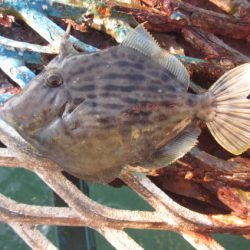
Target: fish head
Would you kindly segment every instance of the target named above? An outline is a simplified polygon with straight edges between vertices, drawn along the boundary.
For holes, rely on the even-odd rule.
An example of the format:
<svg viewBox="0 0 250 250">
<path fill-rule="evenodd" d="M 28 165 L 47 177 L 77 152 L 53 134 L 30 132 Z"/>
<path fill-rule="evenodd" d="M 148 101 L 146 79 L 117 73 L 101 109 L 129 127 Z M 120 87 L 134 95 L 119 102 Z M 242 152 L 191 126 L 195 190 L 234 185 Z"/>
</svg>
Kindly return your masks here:
<svg viewBox="0 0 250 250">
<path fill-rule="evenodd" d="M 74 65 L 69 65 L 69 61 L 72 62 L 70 58 L 74 57 L 74 54 L 61 54 L 56 57 L 46 66 L 44 70 L 33 79 L 31 81 L 21 92 L 13 97 L 4 104 L 0 111 L 0 117 L 3 119 L 18 131 L 22 135 L 30 137 L 34 136 L 47 127 L 57 119 L 59 119 L 64 115 L 66 111 L 72 110 L 84 100 L 78 96 L 73 97 L 70 90 L 71 86 L 71 80 L 65 67 L 74 67 Z"/>
</svg>

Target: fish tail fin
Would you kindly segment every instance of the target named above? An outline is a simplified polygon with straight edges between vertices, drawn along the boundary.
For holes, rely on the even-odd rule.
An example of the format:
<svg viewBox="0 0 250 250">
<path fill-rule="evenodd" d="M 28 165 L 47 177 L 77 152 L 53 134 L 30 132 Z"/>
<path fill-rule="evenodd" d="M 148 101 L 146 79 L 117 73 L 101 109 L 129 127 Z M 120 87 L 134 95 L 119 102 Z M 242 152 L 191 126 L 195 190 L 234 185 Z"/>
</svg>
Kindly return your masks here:
<svg viewBox="0 0 250 250">
<path fill-rule="evenodd" d="M 209 92 L 215 99 L 215 113 L 211 121 L 207 121 L 206 123 L 212 135 L 220 145 L 228 151 L 236 155 L 238 155 L 242 153 L 250 147 L 250 63 L 246 63 L 235 68 L 229 71 L 223 75 L 210 87 Z"/>
</svg>

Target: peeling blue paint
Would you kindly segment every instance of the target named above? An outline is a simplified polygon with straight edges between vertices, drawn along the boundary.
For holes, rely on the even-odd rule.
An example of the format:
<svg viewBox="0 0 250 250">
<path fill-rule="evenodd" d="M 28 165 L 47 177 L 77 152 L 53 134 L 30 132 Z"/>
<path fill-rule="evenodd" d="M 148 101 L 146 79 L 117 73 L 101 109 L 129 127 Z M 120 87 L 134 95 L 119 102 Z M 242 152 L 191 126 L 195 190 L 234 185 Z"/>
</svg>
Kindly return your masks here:
<svg viewBox="0 0 250 250">
<path fill-rule="evenodd" d="M 186 19 L 186 17 L 183 13 L 176 11 L 175 11 L 171 14 L 170 18 L 173 20 L 177 20 L 177 21 L 182 19 Z"/>
<path fill-rule="evenodd" d="M 32 28 L 40 35 L 50 43 L 55 46 L 59 46 L 62 38 L 65 34 L 65 31 L 61 28 L 39 11 L 27 9 L 20 9 L 19 13 L 27 24 Z M 97 50 L 96 48 L 90 45 L 84 43 L 77 39 L 72 36 L 70 36 L 70 42 L 74 43 L 76 46 L 85 51 L 89 52 L 93 52 Z"/>
<path fill-rule="evenodd" d="M 187 63 L 191 63 L 194 64 L 203 62 L 207 62 L 206 60 L 195 58 L 187 56 L 179 55 L 175 54 L 176 57 L 180 60 Z"/>
<path fill-rule="evenodd" d="M 124 40 L 131 29 L 127 28 L 129 27 L 124 26 L 120 27 L 122 26 L 117 26 L 114 30 L 114 31 L 116 34 L 116 41 L 121 43 Z"/>
<path fill-rule="evenodd" d="M 20 1 L 16 1 L 6 0 L 0 3 L 0 8 L 7 9 L 17 12 L 19 16 L 23 18 L 25 22 L 51 44 L 59 46 L 62 37 L 65 33 L 65 31 L 46 16 L 50 16 L 62 18 L 67 18 L 78 19 L 78 21 L 82 21 L 81 18 L 82 14 L 87 10 L 84 8 L 74 7 L 70 5 L 69 1 L 59 1 L 69 5 L 63 5 L 59 3 L 54 3 L 51 5 L 52 2 L 48 0 L 37 0 L 29 1 L 31 0 Z M 88 52 L 93 52 L 97 50 L 96 48 L 90 45 L 86 44 L 75 38 L 71 36 L 70 41 L 75 45 L 81 49 Z"/>
<path fill-rule="evenodd" d="M 21 59 L 17 58 L 8 57 L 4 56 L 5 57 L 0 56 L 0 66 L 4 73 L 5 73 L 22 88 L 24 88 L 30 81 L 32 79 L 36 76 L 35 75 L 31 70 L 26 67 Z"/>
<path fill-rule="evenodd" d="M 10 10 L 16 12 L 23 18 L 25 22 L 37 32 L 53 46 L 58 48 L 61 40 L 65 33 L 63 29 L 57 25 L 46 16 L 49 16 L 64 18 L 71 18 L 77 21 L 81 21 L 82 14 L 86 11 L 86 8 L 77 7 L 72 5 L 69 1 L 56 1 L 42 0 L 38 0 L 28 1 L 30 0 L 18 1 L 6 0 L 0 2 L 0 9 Z M 38 64 L 44 64 L 40 53 L 52 52 L 49 47 L 36 45 L 20 42 L 5 38 L 0 36 L 0 68 L 14 81 L 22 88 L 27 85 L 30 80 L 36 75 L 24 65 L 25 63 Z M 71 35 L 69 41 L 82 50 L 89 52 L 96 52 L 98 49 L 90 45 L 84 43 L 72 36 Z M 0 102 L 6 101 L 11 95 L 1 93 Z"/>
<path fill-rule="evenodd" d="M 10 93 L 2 93 L 4 94 L 0 94 L 0 104 L 3 104 L 4 103 L 14 95 Z"/>
<path fill-rule="evenodd" d="M 35 44 L 28 43 L 24 42 L 16 41 L 12 39 L 6 38 L 2 36 L 0 36 L 0 47 L 1 45 L 4 47 L 8 50 L 13 51 L 13 50 L 20 51 L 26 51 L 42 53 L 55 54 L 58 52 L 58 49 L 54 47 L 50 46 L 43 46 Z"/>
<path fill-rule="evenodd" d="M 1 60 L 5 60 L 9 58 L 17 59 L 22 61 L 26 63 L 35 64 L 42 64 L 44 63 L 41 57 L 40 53 L 28 51 L 19 51 L 14 48 L 12 48 L 8 49 L 1 45 L 0 46 L 0 56 Z M 1 61 L 0 64 L 1 66 Z"/>
<path fill-rule="evenodd" d="M 73 18 L 73 19 L 81 17 L 81 16 L 86 10 L 87 9 L 79 6 L 74 6 L 69 2 L 71 1 L 61 1 L 39 0 L 27 0 L 17 1 L 9 0 L 5 0 L 0 2 L 0 8 L 15 10 L 15 11 L 20 12 L 24 9 L 30 10 L 30 11 L 34 10 L 44 14 L 50 16 L 61 18 Z"/>
<path fill-rule="evenodd" d="M 18 52 L 14 50 L 8 50 L 4 48 L 4 47 L 0 45 L 0 67 L 3 71 L 5 73 L 22 88 L 36 75 L 25 66 L 25 62 L 40 64 L 42 64 L 43 63 L 39 53 L 29 52 L 25 51 L 22 53 Z"/>
</svg>

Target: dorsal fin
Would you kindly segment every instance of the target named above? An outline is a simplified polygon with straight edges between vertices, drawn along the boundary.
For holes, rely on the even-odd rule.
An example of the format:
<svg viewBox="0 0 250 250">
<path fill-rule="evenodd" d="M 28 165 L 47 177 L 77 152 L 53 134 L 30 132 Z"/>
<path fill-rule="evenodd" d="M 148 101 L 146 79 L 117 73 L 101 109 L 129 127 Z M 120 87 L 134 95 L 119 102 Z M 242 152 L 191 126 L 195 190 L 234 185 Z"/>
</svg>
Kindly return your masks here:
<svg viewBox="0 0 250 250">
<path fill-rule="evenodd" d="M 69 40 L 70 36 L 70 32 L 71 26 L 72 25 L 68 24 L 67 29 L 61 40 L 59 52 L 59 55 L 63 58 L 69 55 L 79 54 L 78 53 L 78 52 L 73 46 L 70 42 Z"/>
<path fill-rule="evenodd" d="M 127 36 L 122 43 L 122 45 L 133 49 L 143 54 L 156 63 L 157 63 L 173 74 L 182 84 L 185 89 L 188 89 L 190 80 L 189 75 L 186 69 L 182 63 L 174 56 L 167 52 L 166 50 L 162 49 L 156 41 L 148 31 L 144 27 L 142 23 L 134 29 L 129 32 Z"/>
</svg>

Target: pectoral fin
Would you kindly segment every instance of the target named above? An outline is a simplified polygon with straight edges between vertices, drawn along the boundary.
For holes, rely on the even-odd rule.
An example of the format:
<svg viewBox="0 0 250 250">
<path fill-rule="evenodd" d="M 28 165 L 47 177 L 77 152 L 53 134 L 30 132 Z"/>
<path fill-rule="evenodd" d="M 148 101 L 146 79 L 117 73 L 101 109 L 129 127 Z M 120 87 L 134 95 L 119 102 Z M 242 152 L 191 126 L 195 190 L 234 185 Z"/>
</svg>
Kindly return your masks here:
<svg viewBox="0 0 250 250">
<path fill-rule="evenodd" d="M 144 28 L 143 23 L 134 29 L 130 32 L 122 43 L 122 47 L 123 46 L 129 47 L 141 53 L 146 56 L 154 62 L 160 65 L 167 70 L 173 74 L 180 82 L 186 90 L 188 89 L 190 78 L 189 80 L 189 75 L 186 69 L 182 63 L 174 56 L 167 52 L 166 50 L 162 49 L 149 32 Z"/>
<path fill-rule="evenodd" d="M 189 126 L 183 131 L 173 139 L 164 147 L 155 153 L 153 161 L 149 163 L 143 164 L 144 166 L 154 168 L 163 167 L 168 165 L 174 162 L 183 156 L 188 152 L 196 145 L 198 141 L 197 139 L 201 132 L 200 128 L 195 124 L 192 124 Z"/>
</svg>

